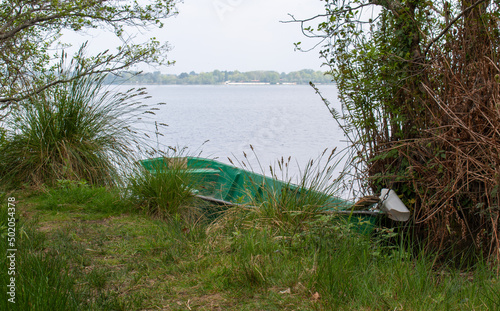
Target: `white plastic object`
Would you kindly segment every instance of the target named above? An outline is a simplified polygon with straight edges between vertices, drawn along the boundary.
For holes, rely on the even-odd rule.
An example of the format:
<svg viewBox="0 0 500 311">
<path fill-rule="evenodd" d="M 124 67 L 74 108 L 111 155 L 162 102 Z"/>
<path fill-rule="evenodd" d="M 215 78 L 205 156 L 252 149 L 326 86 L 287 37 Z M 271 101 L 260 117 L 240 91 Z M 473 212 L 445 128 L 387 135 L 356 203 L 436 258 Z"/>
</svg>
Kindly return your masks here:
<svg viewBox="0 0 500 311">
<path fill-rule="evenodd" d="M 403 222 L 409 220 L 410 216 L 410 212 L 404 204 L 399 198 L 395 191 L 387 189 L 382 189 L 380 198 L 381 200 L 381 210 L 386 213 L 390 219 L 397 221 L 401 221 Z"/>
</svg>

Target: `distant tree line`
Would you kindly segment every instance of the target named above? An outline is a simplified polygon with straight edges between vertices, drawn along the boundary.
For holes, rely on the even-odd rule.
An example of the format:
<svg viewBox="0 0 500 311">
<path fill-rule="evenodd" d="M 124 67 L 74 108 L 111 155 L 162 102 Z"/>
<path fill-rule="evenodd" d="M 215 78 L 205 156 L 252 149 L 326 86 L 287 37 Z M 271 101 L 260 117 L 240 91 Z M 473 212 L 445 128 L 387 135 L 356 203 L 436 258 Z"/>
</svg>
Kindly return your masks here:
<svg viewBox="0 0 500 311">
<path fill-rule="evenodd" d="M 165 84 L 174 85 L 199 84 L 203 85 L 216 84 L 223 84 L 227 82 L 238 83 L 268 83 L 273 84 L 288 83 L 305 84 L 312 82 L 317 84 L 326 83 L 332 83 L 331 77 L 320 71 L 315 71 L 308 68 L 303 70 L 286 73 L 280 73 L 273 71 L 251 71 L 247 72 L 233 71 L 225 71 L 215 70 L 211 72 L 196 73 L 193 71 L 189 73 L 182 73 L 178 75 L 170 74 L 163 74 L 159 71 L 145 73 L 141 73 L 128 71 L 117 74 L 110 74 L 106 79 L 106 84 L 120 84 L 124 83 L 141 84 Z"/>
</svg>

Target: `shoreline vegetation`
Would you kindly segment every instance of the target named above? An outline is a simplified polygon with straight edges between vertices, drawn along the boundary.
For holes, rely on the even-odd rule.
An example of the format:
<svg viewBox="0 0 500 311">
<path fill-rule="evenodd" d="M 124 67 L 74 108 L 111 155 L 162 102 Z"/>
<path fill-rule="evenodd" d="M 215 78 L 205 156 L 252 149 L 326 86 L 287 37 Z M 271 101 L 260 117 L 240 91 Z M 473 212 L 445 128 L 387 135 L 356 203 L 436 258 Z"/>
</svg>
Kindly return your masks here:
<svg viewBox="0 0 500 311">
<path fill-rule="evenodd" d="M 16 247 L 16 303 L 13 309 L 6 291 L 0 293 L 0 309 L 5 310 L 252 310 L 499 310 L 500 282 L 485 262 L 478 262 L 473 268 L 455 267 L 452 263 L 436 260 L 438 255 L 423 251 L 412 254 L 409 241 L 393 230 L 384 228 L 369 236 L 361 235 L 350 225 L 333 216 L 308 215 L 305 220 L 297 210 L 295 214 L 278 213 L 279 206 L 269 206 L 259 209 L 248 207 L 229 208 L 212 222 L 196 212 L 199 202 L 181 200 L 175 191 L 154 194 L 185 205 L 174 214 L 150 195 L 142 209 L 124 197 L 117 188 L 94 187 L 82 182 L 60 181 L 56 187 L 14 191 L 0 197 L 2 201 L 15 196 L 18 216 Z M 152 174 L 147 182 L 135 186 L 147 191 L 156 181 L 151 182 Z M 1 206 L 1 223 L 7 220 L 6 204 Z M 9 259 L 4 255 L 0 261 L 6 268 Z M 161 175 L 157 181 L 161 181 L 175 176 Z M 5 280 L 8 269 L 1 269 L 0 274 Z M 0 243 L 0 251 L 5 254 L 6 243 Z"/>
<path fill-rule="evenodd" d="M 340 217 L 321 213 L 325 197 L 316 193 L 335 195 L 337 181 L 330 179 L 336 160 L 332 151 L 326 165 L 319 159 L 313 160 L 303 169 L 301 183 L 296 191 L 265 191 L 266 202 L 223 208 L 196 198 L 194 185 L 201 182 L 185 171 L 182 161 L 170 161 L 156 167 L 153 173 L 136 164 L 129 144 L 145 142 L 123 134 L 138 135 L 142 132 L 131 130 L 136 117 L 150 116 L 154 106 L 138 110 L 145 94 L 139 90 L 115 94 L 111 98 L 103 97 L 100 78 L 77 78 L 73 83 L 48 90 L 39 98 L 32 98 L 24 117 L 9 119 L 9 129 L 2 143 L 0 207 L 0 253 L 7 254 L 15 247 L 15 257 L 0 256 L 0 279 L 9 281 L 9 291 L 0 291 L 0 310 L 258 310 L 494 310 L 500 308 L 500 284 L 495 267 L 479 256 L 473 265 L 456 258 L 443 258 L 439 252 L 428 252 L 400 228 L 380 226 L 370 235 L 361 234 L 355 224 Z M 162 156 L 172 159 L 188 156 L 183 148 L 167 152 L 151 149 L 149 157 Z M 273 169 L 275 176 L 287 176 L 288 162 L 281 159 Z M 114 172 L 104 169 L 108 160 L 119 159 L 124 171 Z M 135 112 L 135 117 L 115 123 L 125 108 Z M 245 167 L 246 158 L 236 166 Z"/>
<path fill-rule="evenodd" d="M 251 71 L 247 72 L 233 71 L 225 71 L 215 70 L 211 72 L 205 72 L 197 73 L 193 71 L 189 73 L 184 72 L 178 75 L 172 74 L 164 74 L 159 71 L 142 73 L 144 72 L 123 71 L 119 73 L 109 74 L 104 81 L 105 84 L 126 84 L 149 85 L 276 85 L 280 84 L 285 85 L 296 85 L 307 84 L 312 81 L 315 84 L 333 84 L 331 77 L 324 72 L 310 69 L 304 69 L 299 71 L 295 71 L 288 73 L 279 73 L 275 71 Z"/>
<path fill-rule="evenodd" d="M 133 88 L 123 93 L 101 92 L 106 75 L 79 77 L 77 67 L 71 71 L 75 76 L 71 83 L 60 84 L 23 103 L 17 114 L 9 116 L 0 143 L 0 234 L 4 242 L 0 244 L 0 253 L 9 254 L 0 258 L 0 279 L 9 281 L 9 291 L 0 292 L 0 310 L 293 310 L 498 310 L 500 306 L 500 286 L 498 264 L 483 254 L 466 254 L 429 250 L 425 242 L 414 239 L 406 224 L 397 226 L 382 222 L 371 235 L 360 234 L 361 219 L 355 224 L 340 217 L 323 213 L 324 196 L 316 193 L 334 195 L 346 180 L 332 180 L 330 174 L 338 163 L 333 150 L 323 168 L 320 159 L 313 160 L 302 170 L 301 183 L 296 191 L 291 190 L 263 192 L 264 202 L 223 208 L 198 200 L 195 185 L 202 182 L 187 172 L 181 161 L 167 161 L 150 172 L 139 165 L 134 150 L 142 150 L 144 156 L 175 159 L 188 155 L 186 149 L 156 150 L 152 141 L 141 138 L 162 135 L 167 124 L 156 123 L 154 134 L 133 127 L 137 120 L 145 118 L 152 122 L 156 106 L 140 104 L 148 96 L 142 88 Z M 273 176 L 288 176 L 289 161 L 282 159 L 273 168 Z M 237 166 L 244 168 L 246 156 Z"/>
<path fill-rule="evenodd" d="M 185 149 L 155 150 L 151 143 L 140 138 L 144 132 L 133 127 L 137 119 L 153 115 L 157 108 L 139 103 L 148 96 L 140 88 L 117 94 L 102 92 L 103 76 L 76 77 L 71 84 L 61 84 L 26 102 L 19 114 L 10 117 L 0 142 L 0 202 L 0 234 L 4 242 L 0 244 L 0 253 L 11 255 L 0 257 L 0 279 L 9 281 L 9 291 L 0 291 L 0 310 L 269 310 L 494 310 L 500 308 L 500 284 L 495 264 L 479 254 L 472 263 L 468 257 L 448 256 L 428 250 L 402 228 L 382 224 L 370 235 L 360 234 L 355 224 L 340 217 L 321 213 L 325 197 L 316 193 L 334 194 L 341 179 L 332 180 L 330 174 L 338 163 L 333 150 L 324 166 L 316 167 L 321 159 L 313 160 L 303 169 L 301 183 L 296 190 L 262 192 L 265 202 L 224 208 L 199 201 L 193 186 L 200 182 L 187 173 L 181 161 L 166 161 L 152 172 L 139 165 L 132 147 L 136 143 L 148 157 L 163 156 L 172 159 L 187 156 Z M 281 159 L 273 169 L 275 176 L 287 176 L 288 162 Z M 162 124 L 158 123 L 152 136 L 163 135 Z M 132 111 L 132 116 L 125 118 L 124 111 Z M 246 157 L 238 166 L 245 167 Z"/>
<path fill-rule="evenodd" d="M 157 0 L 141 6 L 140 1 L 56 1 L 22 1 L 14 1 L 20 10 L 2 1 L 0 13 L 4 18 L 0 35 L 1 56 L 0 125 L 0 278 L 5 286 L 0 293 L 0 310 L 381 310 L 500 310 L 500 54 L 500 1 L 456 2 L 394 1 L 340 2 L 324 0 L 326 13 L 300 21 L 289 15 L 307 37 L 320 38 L 320 55 L 330 69 L 328 76 L 318 71 L 304 70 L 287 74 L 268 71 L 219 71 L 170 75 L 124 71 L 141 62 L 154 66 L 170 63 L 165 59 L 171 47 L 152 38 L 142 43 L 126 37 L 126 27 L 161 28 L 163 19 L 177 15 L 176 0 Z M 166 147 L 163 151 L 153 140 L 166 133 L 167 124 L 154 120 L 158 105 L 140 104 L 149 97 L 142 84 L 286 84 L 325 83 L 335 79 L 342 108 L 339 112 L 316 90 L 351 143 L 345 154 L 332 152 L 325 166 L 315 159 L 302 170 L 302 184 L 269 191 L 257 182 L 246 184 L 265 199 L 231 207 L 198 201 L 195 185 L 208 183 L 188 170 L 179 157 L 187 156 L 185 148 Z M 413 218 L 403 225 L 382 220 L 371 234 L 360 234 L 357 225 L 336 215 L 324 215 L 324 195 L 348 189 L 355 200 L 391 187 L 411 210 Z M 63 50 L 60 63 L 53 64 L 53 45 L 58 43 L 61 30 L 82 31 L 99 28 L 112 33 L 122 44 L 115 49 L 87 55 L 85 43 L 71 59 Z M 274 176 L 288 176 L 289 161 L 282 159 L 269 169 Z M 138 163 L 140 158 L 167 157 L 150 172 Z M 137 84 L 124 92 L 104 91 L 104 84 Z M 330 175 L 342 156 L 348 161 L 338 179 Z M 156 126 L 149 132 L 140 128 L 144 121 Z M 379 6 L 372 15 L 363 14 L 369 6 Z M 247 154 L 236 166 L 247 167 Z"/>
</svg>

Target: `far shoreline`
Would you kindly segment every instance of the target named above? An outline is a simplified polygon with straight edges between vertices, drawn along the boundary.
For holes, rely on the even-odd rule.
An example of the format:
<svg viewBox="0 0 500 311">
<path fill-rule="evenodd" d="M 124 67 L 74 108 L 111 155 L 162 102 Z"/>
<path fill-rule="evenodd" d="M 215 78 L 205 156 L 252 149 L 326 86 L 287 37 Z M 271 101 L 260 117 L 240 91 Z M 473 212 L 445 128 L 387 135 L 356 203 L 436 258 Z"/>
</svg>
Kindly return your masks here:
<svg viewBox="0 0 500 311">
<path fill-rule="evenodd" d="M 154 83 L 143 83 L 137 82 L 133 83 L 127 82 L 129 83 L 120 83 L 108 83 L 105 85 L 126 86 L 309 86 L 309 83 L 248 83 L 242 82 L 228 83 L 206 84 L 176 84 Z M 337 85 L 333 83 L 313 83 L 316 85 Z"/>
</svg>

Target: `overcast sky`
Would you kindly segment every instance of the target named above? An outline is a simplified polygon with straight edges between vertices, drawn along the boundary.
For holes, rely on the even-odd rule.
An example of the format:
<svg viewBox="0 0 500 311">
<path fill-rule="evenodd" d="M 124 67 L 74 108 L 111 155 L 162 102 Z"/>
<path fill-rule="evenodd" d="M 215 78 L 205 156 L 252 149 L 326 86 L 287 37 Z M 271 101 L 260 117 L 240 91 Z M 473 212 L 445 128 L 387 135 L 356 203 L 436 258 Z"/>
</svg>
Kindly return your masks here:
<svg viewBox="0 0 500 311">
<path fill-rule="evenodd" d="M 248 71 L 253 70 L 271 70 L 288 72 L 307 68 L 319 70 L 321 62 L 317 51 L 306 53 L 294 51 L 294 42 L 305 41 L 298 24 L 284 24 L 279 21 L 289 20 L 288 12 L 299 18 L 310 17 L 322 12 L 324 3 L 318 0 L 186 0 L 179 8 L 180 14 L 166 22 L 164 33 L 157 38 L 164 40 L 168 40 L 174 47 L 170 55 L 177 63 L 174 68 L 168 68 L 168 72 L 211 71 L 215 69 Z"/>
<path fill-rule="evenodd" d="M 175 60 L 176 64 L 172 67 L 152 68 L 141 66 L 142 70 L 150 71 L 159 70 L 164 73 L 199 72 L 208 72 L 216 69 L 245 71 L 258 70 L 272 70 L 280 72 L 289 72 L 303 69 L 326 70 L 326 68 L 320 68 L 322 62 L 317 50 L 306 53 L 294 51 L 294 42 L 302 41 L 307 46 L 313 46 L 315 41 L 308 40 L 302 35 L 299 24 L 284 24 L 279 21 L 289 20 L 288 12 L 299 18 L 307 18 L 324 12 L 323 3 L 319 0 L 186 0 L 179 5 L 179 15 L 166 20 L 164 29 L 150 31 L 142 35 L 149 37 L 155 37 L 163 42 L 168 41 L 173 48 L 169 55 L 169 60 Z M 97 48 L 102 50 L 109 42 L 113 42 L 108 36 L 100 34 L 91 39 L 92 51 Z"/>
</svg>

